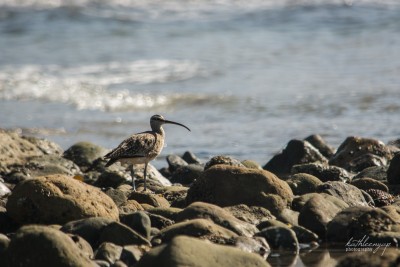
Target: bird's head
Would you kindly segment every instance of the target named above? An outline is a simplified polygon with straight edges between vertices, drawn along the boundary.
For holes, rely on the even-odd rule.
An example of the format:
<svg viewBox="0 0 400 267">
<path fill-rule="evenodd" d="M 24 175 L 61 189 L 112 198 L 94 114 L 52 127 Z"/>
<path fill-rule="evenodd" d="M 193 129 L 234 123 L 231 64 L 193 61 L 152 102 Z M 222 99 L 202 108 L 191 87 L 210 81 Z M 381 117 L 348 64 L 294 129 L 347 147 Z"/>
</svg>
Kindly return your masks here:
<svg viewBox="0 0 400 267">
<path fill-rule="evenodd" d="M 172 121 L 166 120 L 163 116 L 159 115 L 153 115 L 150 120 L 150 124 L 152 129 L 158 129 L 164 124 L 173 124 L 178 125 L 185 128 L 190 131 L 190 129 L 186 126 L 182 124 Z"/>
</svg>

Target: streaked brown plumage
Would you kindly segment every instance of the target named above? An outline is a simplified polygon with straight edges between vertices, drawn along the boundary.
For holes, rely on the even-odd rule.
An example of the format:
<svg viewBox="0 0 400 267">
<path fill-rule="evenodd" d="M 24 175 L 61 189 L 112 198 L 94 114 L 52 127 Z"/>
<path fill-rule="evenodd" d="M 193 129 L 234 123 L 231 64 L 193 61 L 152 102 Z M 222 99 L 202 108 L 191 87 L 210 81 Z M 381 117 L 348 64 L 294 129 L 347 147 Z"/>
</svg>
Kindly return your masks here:
<svg viewBox="0 0 400 267">
<path fill-rule="evenodd" d="M 150 124 L 152 130 L 135 134 L 124 140 L 120 145 L 104 156 L 108 161 L 105 166 L 109 166 L 117 162 L 132 164 L 132 172 L 133 170 L 133 165 L 140 164 L 145 164 L 144 173 L 144 189 L 146 192 L 146 176 L 148 163 L 159 155 L 164 146 L 165 133 L 162 127 L 163 124 L 173 124 L 181 126 L 190 131 L 189 128 L 182 124 L 164 119 L 161 115 L 153 115 L 150 120 Z M 133 173 L 132 178 L 133 187 L 135 188 Z"/>
</svg>

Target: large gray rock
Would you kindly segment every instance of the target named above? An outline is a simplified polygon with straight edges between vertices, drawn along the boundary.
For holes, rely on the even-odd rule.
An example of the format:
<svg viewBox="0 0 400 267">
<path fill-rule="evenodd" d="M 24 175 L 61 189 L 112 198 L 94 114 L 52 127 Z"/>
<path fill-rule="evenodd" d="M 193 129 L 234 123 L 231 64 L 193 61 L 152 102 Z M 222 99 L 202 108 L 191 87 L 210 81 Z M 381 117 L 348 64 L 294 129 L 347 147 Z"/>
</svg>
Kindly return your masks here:
<svg viewBox="0 0 400 267">
<path fill-rule="evenodd" d="M 63 224 L 69 221 L 74 220 L 91 217 L 106 217 L 114 220 L 118 220 L 119 214 L 117 207 L 111 198 L 97 188 L 91 186 L 74 179 L 72 177 L 60 175 L 51 175 L 25 180 L 17 185 L 8 199 L 7 206 L 7 211 L 12 218 L 17 222 L 22 224 L 29 223 Z"/>
<path fill-rule="evenodd" d="M 93 266 L 90 260 L 75 244 L 70 237 L 58 230 L 49 227 L 32 225 L 20 228 L 12 238 L 7 251 L 8 263 L 10 267 L 15 266 L 27 267 L 46 266 L 73 267 L 81 266 L 83 267 L 88 266 L 92 267 Z"/>
<path fill-rule="evenodd" d="M 275 218 L 274 214 L 273 216 L 270 211 L 262 207 L 258 206 L 248 206 L 243 204 L 238 205 L 231 206 L 223 208 L 228 211 L 239 220 L 243 221 L 256 225 L 262 220 L 266 220 L 275 219 Z"/>
<path fill-rule="evenodd" d="M 319 135 L 313 134 L 315 135 L 311 135 L 304 139 L 307 141 L 312 145 L 319 150 L 320 153 L 328 159 L 332 157 L 334 155 L 335 151 L 336 150 L 332 147 Z"/>
<path fill-rule="evenodd" d="M 186 199 L 188 204 L 197 201 L 212 203 L 222 207 L 240 204 L 245 204 L 249 206 L 271 206 L 275 201 L 274 197 L 280 198 L 285 203 L 290 203 L 293 197 L 293 194 L 288 184 L 273 174 L 268 171 L 222 165 L 217 165 L 206 170 L 201 177 L 196 180 L 189 190 Z"/>
<path fill-rule="evenodd" d="M 291 170 L 294 165 L 310 163 L 316 162 L 321 163 L 327 163 L 328 161 L 318 150 L 307 141 L 297 140 L 291 140 L 287 145 L 285 149 L 280 153 L 274 156 L 263 168 L 279 175 L 286 175 L 291 173 Z"/>
<path fill-rule="evenodd" d="M 256 254 L 245 252 L 239 249 L 227 246 L 218 245 L 193 238 L 182 236 L 178 236 L 173 239 L 167 244 L 154 248 L 142 257 L 140 261 L 138 262 L 137 267 L 152 267 L 156 266 L 171 267 L 183 267 L 187 266 L 198 267 L 227 267 L 236 266 L 259 267 L 266 267 L 270 266 L 263 258 Z"/>
<path fill-rule="evenodd" d="M 330 159 L 329 164 L 341 167 L 349 171 L 359 172 L 368 167 L 375 166 L 386 166 L 388 162 L 391 158 L 392 154 L 389 148 L 382 142 L 378 140 L 374 139 L 351 136 L 347 138 L 339 147 L 333 157 Z"/>
<path fill-rule="evenodd" d="M 274 227 L 269 227 L 265 229 L 258 233 L 257 232 L 257 236 L 261 236 L 265 238 L 273 250 L 289 250 L 295 252 L 293 253 L 298 253 L 299 249 L 299 245 L 295 232 L 287 227 L 273 226 Z"/>
<path fill-rule="evenodd" d="M 324 238 L 327 230 L 327 226 L 330 221 L 335 217 L 337 213 L 348 207 L 348 204 L 340 200 L 335 203 L 327 200 L 327 199 L 320 195 L 316 194 L 309 199 L 301 210 L 299 217 L 299 224 L 317 234 L 320 238 Z"/>
<path fill-rule="evenodd" d="M 238 167 L 244 167 L 244 165 L 238 160 L 229 156 L 228 156 L 218 155 L 220 156 L 215 156 L 208 161 L 205 165 L 204 170 L 206 170 L 216 165 L 226 165 Z"/>
<path fill-rule="evenodd" d="M 254 225 L 241 221 L 224 209 L 212 204 L 200 202 L 195 202 L 190 205 L 180 212 L 177 216 L 177 222 L 198 218 L 210 219 L 215 223 L 232 231 L 242 236 L 253 236 L 258 230 Z"/>
</svg>

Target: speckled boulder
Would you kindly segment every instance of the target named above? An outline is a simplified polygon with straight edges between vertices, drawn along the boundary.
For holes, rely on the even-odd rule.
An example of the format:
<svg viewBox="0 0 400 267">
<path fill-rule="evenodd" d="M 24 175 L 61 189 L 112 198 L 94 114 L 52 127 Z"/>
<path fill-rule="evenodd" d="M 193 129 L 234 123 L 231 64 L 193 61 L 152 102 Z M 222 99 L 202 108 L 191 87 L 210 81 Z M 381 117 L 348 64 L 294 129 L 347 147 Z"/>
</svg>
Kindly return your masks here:
<svg viewBox="0 0 400 267">
<path fill-rule="evenodd" d="M 369 206 L 368 202 L 365 198 L 363 192 L 355 186 L 346 183 L 335 181 L 330 181 L 323 184 L 318 187 L 318 192 L 328 194 L 338 198 L 344 201 L 350 206 Z"/>
<path fill-rule="evenodd" d="M 12 238 L 7 251 L 8 262 L 9 266 L 18 266 L 25 267 L 46 266 L 73 267 L 79 266 L 86 267 L 93 266 L 90 260 L 78 247 L 69 236 L 58 230 L 44 226 L 36 226 L 33 225 L 20 228 Z"/>
<path fill-rule="evenodd" d="M 31 223 L 56 224 L 62 224 L 74 220 L 91 217 L 106 217 L 114 220 L 118 220 L 119 214 L 117 207 L 111 198 L 97 188 L 91 186 L 67 176 L 59 175 L 50 175 L 26 180 L 18 184 L 14 189 L 7 202 L 7 212 L 15 221 L 22 224 Z"/>
<path fill-rule="evenodd" d="M 208 161 L 205 165 L 204 170 L 206 170 L 216 165 L 226 165 L 240 167 L 244 167 L 244 165 L 238 160 L 229 156 L 225 156 L 221 155 L 219 156 L 215 156 Z"/>
<path fill-rule="evenodd" d="M 240 204 L 245 204 L 249 206 L 267 206 L 271 205 L 270 195 L 274 195 L 281 198 L 285 203 L 290 203 L 293 197 L 292 191 L 287 183 L 268 171 L 222 165 L 217 165 L 205 171 L 202 176 L 197 179 L 190 188 L 187 195 L 187 203 L 191 203 L 197 201 L 212 203 L 222 207 Z"/>
<path fill-rule="evenodd" d="M 336 152 L 330 160 L 329 164 L 341 167 L 349 171 L 359 172 L 368 167 L 375 166 L 385 166 L 392 157 L 392 153 L 384 143 L 378 140 L 374 139 L 351 136 L 347 138 L 339 147 Z"/>
<path fill-rule="evenodd" d="M 182 236 L 178 236 L 173 239 L 168 244 L 156 247 L 143 256 L 136 266 L 139 267 L 152 267 L 156 266 L 171 267 L 183 267 L 187 266 L 200 267 L 227 267 L 236 266 L 259 267 L 266 267 L 270 266 L 262 257 L 253 253 L 248 253 L 236 248 L 214 244 L 193 238 Z"/>
</svg>

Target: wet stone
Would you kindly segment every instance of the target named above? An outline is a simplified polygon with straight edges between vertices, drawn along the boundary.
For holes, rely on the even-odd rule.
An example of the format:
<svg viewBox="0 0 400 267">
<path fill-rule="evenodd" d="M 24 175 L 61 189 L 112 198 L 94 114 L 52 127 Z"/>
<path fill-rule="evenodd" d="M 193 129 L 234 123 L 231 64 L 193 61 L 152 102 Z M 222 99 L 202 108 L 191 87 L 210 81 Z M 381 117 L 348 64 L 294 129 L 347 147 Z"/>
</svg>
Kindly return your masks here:
<svg viewBox="0 0 400 267">
<path fill-rule="evenodd" d="M 123 247 L 116 245 L 112 243 L 104 242 L 99 247 L 96 251 L 95 255 L 95 259 L 98 260 L 103 260 L 108 262 L 109 263 L 114 263 L 120 258 L 123 248 Z"/>
<path fill-rule="evenodd" d="M 184 185 L 189 185 L 195 180 L 200 177 L 205 168 L 200 165 L 196 164 L 188 164 L 190 165 L 182 166 L 180 167 L 175 170 L 170 180 L 173 183 L 178 183 Z"/>
<path fill-rule="evenodd" d="M 146 213 L 142 211 L 139 211 L 134 213 L 121 216 L 121 223 L 122 223 L 128 226 L 140 234 L 144 237 L 148 239 L 150 238 L 151 226 L 151 222 L 150 218 Z"/>
</svg>

